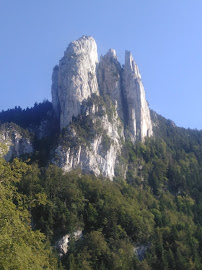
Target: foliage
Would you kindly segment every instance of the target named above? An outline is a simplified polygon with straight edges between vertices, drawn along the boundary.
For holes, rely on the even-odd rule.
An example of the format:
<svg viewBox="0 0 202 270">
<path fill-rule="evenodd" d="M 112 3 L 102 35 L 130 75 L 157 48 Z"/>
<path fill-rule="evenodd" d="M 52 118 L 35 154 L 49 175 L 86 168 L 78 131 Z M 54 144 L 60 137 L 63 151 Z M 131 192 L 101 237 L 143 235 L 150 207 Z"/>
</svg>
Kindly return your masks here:
<svg viewBox="0 0 202 270">
<path fill-rule="evenodd" d="M 11 122 L 16 124 L 23 128 L 27 128 L 31 125 L 29 124 L 35 125 L 39 125 L 42 119 L 46 117 L 47 117 L 47 112 L 52 110 L 52 103 L 46 100 L 41 103 L 35 103 L 33 107 L 31 108 L 22 109 L 21 107 L 17 106 L 13 109 L 9 109 L 5 111 L 1 111 L 0 114 L 0 123 L 11 123 Z"/>
<path fill-rule="evenodd" d="M 80 175 L 80 173 L 74 172 L 65 174 L 57 167 L 52 165 L 45 169 L 35 169 L 34 174 L 38 175 L 32 186 L 26 189 L 24 188 L 30 180 L 30 174 L 25 175 L 19 186 L 19 191 L 26 193 L 31 191 L 37 194 L 41 188 L 48 198 L 45 204 L 37 206 L 32 209 L 32 214 L 34 226 L 46 234 L 53 243 L 59 238 L 67 233 L 82 229 L 84 237 L 76 242 L 74 241 L 70 243 L 69 252 L 62 260 L 64 265 L 67 269 L 182 269 L 200 269 L 201 265 L 201 226 L 195 216 L 198 209 L 196 201 L 189 194 L 172 194 L 166 189 L 163 183 L 160 193 L 160 187 L 158 194 L 151 189 L 153 184 L 145 184 L 143 189 L 141 185 L 127 184 L 126 182 L 118 183 L 89 176 Z M 136 257 L 133 250 L 134 246 L 141 244 L 150 246 L 144 261 L 139 261 Z M 156 171 L 157 176 L 162 172 Z M 145 146 L 141 146 L 141 149 L 145 150 Z M 165 168 L 162 174 L 165 173 Z"/>
<path fill-rule="evenodd" d="M 81 114 L 78 116 L 72 118 L 72 122 L 65 128 L 62 131 L 59 138 L 59 145 L 62 145 L 64 147 L 76 147 L 79 145 L 85 145 L 90 146 L 90 142 L 97 136 L 102 136 L 102 140 L 103 150 L 106 151 L 110 148 L 111 141 L 109 137 L 103 127 L 102 120 L 101 121 L 102 116 L 107 115 L 109 120 L 112 121 L 112 118 L 115 112 L 112 103 L 108 104 L 104 101 L 102 97 L 94 94 L 82 105 L 86 108 L 86 107 L 90 110 L 95 110 L 94 113 L 86 114 Z M 97 106 L 97 110 L 92 108 L 93 106 Z"/>
<path fill-rule="evenodd" d="M 31 229 L 30 222 L 31 222 L 28 209 L 25 202 L 28 201 L 26 197 L 21 195 L 16 189 L 15 184 L 19 184 L 21 178 L 32 168 L 16 159 L 10 164 L 6 163 L 4 159 L 0 158 L 0 269 L 58 269 L 56 259 L 53 255 L 50 247 L 45 240 L 45 235 L 44 235 L 38 231 L 34 231 Z"/>
<path fill-rule="evenodd" d="M 202 169 L 202 131 L 178 128 L 170 121 L 159 116 L 155 117 L 155 138 L 147 138 L 144 143 L 141 142 L 134 144 L 126 140 L 120 160 L 123 166 L 127 166 L 127 172 L 126 179 L 117 178 L 114 182 L 88 175 L 82 175 L 80 171 L 65 173 L 59 168 L 53 165 L 42 167 L 34 163 L 28 165 L 15 158 L 12 163 L 7 163 L 2 158 L 0 162 L 0 255 L 0 269 L 57 269 L 57 263 L 44 237 L 46 236 L 52 246 L 61 236 L 81 229 L 84 236 L 77 241 L 71 238 L 67 253 L 61 260 L 65 269 L 124 269 L 152 269 L 156 270 L 183 269 L 202 269 Z M 63 131 L 62 135 L 65 143 L 69 144 L 85 142 L 98 131 L 92 129 L 92 119 L 87 116 L 72 120 L 73 127 L 79 135 L 78 142 L 72 139 L 69 130 Z M 141 260 L 133 250 L 139 246 L 144 246 L 146 251 Z M 107 148 L 110 143 L 109 139 L 102 134 Z"/>
</svg>

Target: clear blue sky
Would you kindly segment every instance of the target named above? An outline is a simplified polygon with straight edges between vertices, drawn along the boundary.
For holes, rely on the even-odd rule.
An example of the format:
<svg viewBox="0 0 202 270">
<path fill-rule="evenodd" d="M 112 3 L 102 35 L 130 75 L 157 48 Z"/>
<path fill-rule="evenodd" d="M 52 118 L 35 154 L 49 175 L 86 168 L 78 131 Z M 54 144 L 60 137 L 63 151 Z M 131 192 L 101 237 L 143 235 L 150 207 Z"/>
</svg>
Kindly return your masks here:
<svg viewBox="0 0 202 270">
<path fill-rule="evenodd" d="M 10 108 L 18 105 L 24 108 L 32 106 L 35 102 L 39 102 L 45 99 L 51 100 L 51 80 L 52 68 L 57 64 L 68 44 L 83 35 L 92 35 L 97 42 L 99 55 L 106 53 L 109 48 L 114 48 L 117 52 L 120 62 L 124 62 L 124 53 L 126 49 L 131 51 L 139 67 L 145 88 L 146 94 L 150 107 L 165 117 L 171 119 L 179 126 L 202 129 L 202 0 L 196 0 L 92 0 L 0 0 L 0 7 L 0 98 L 0 110 Z"/>
</svg>

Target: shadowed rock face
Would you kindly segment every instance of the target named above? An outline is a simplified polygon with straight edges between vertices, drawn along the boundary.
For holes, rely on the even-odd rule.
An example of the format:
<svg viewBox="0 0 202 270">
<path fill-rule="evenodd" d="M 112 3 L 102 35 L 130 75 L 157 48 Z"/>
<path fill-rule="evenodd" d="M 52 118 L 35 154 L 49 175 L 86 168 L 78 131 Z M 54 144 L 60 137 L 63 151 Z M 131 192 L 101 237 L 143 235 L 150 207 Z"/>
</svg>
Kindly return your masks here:
<svg viewBox="0 0 202 270">
<path fill-rule="evenodd" d="M 71 140 L 75 141 L 80 136 L 76 127 L 71 127 L 73 118 L 77 117 L 81 118 L 85 116 L 91 119 L 91 129 L 94 130 L 94 137 L 85 138 L 86 144 L 82 138 L 82 142 L 77 142 L 65 148 L 59 144 L 55 150 L 57 156 L 57 160 L 56 164 L 67 170 L 78 167 L 87 172 L 92 172 L 97 175 L 101 174 L 113 180 L 118 162 L 117 156 L 121 155 L 121 151 L 125 138 L 129 139 L 133 142 L 140 141 L 144 141 L 145 136 L 152 136 L 153 133 L 149 107 L 145 98 L 145 93 L 138 67 L 135 62 L 130 52 L 126 51 L 125 60 L 125 64 L 122 68 L 116 55 L 115 50 L 110 49 L 107 54 L 101 57 L 98 64 L 97 47 L 95 41 L 92 37 L 84 36 L 78 40 L 70 43 L 64 54 L 64 57 L 60 60 L 59 65 L 54 68 L 52 78 L 52 100 L 54 109 L 57 116 L 60 120 L 60 127 L 61 131 L 65 127 L 69 127 L 69 134 L 74 134 Z M 95 95 L 100 100 L 95 105 Z M 84 126 L 89 128 L 89 124 L 80 123 Z M 107 140 L 108 147 L 103 147 Z M 105 107 L 103 112 L 103 103 L 104 101 Z M 89 106 L 89 100 L 92 100 Z"/>
</svg>

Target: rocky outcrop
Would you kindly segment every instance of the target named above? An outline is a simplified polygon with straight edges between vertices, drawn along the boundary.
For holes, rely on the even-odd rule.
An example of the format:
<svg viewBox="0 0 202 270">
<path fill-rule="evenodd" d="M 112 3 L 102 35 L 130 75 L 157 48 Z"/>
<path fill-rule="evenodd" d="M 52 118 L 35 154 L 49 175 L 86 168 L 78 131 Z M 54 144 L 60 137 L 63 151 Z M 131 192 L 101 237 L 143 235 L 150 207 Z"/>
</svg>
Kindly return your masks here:
<svg viewBox="0 0 202 270">
<path fill-rule="evenodd" d="M 56 244 L 55 247 L 57 251 L 58 249 L 59 256 L 61 257 L 65 255 L 66 254 L 67 254 L 69 246 L 69 242 L 71 239 L 75 239 L 73 240 L 77 241 L 81 238 L 82 238 L 83 234 L 82 236 L 82 232 L 83 231 L 80 230 L 76 231 L 72 233 L 68 234 L 64 236 L 60 239 L 59 240 Z"/>
<path fill-rule="evenodd" d="M 82 102 L 92 95 L 92 93 L 98 93 L 98 87 L 96 73 L 96 68 L 98 61 L 97 46 L 94 39 L 90 37 L 83 36 L 82 38 L 69 44 L 67 49 L 64 54 L 64 57 L 60 61 L 59 65 L 54 68 L 52 79 L 52 95 L 53 105 L 56 112 L 60 117 L 60 127 L 61 129 L 67 126 L 71 121 L 73 116 L 76 117 L 81 113 L 81 106 Z"/>
<path fill-rule="evenodd" d="M 6 161 L 8 161 L 12 158 L 22 156 L 20 155 L 30 154 L 34 152 L 34 149 L 29 134 L 25 134 L 25 131 L 22 130 L 17 126 L 13 124 L 8 124 L 6 125 L 2 125 L 0 131 L 0 143 L 2 143 L 5 147 L 6 145 L 5 153 L 2 153 Z"/>
<path fill-rule="evenodd" d="M 150 246 L 150 244 L 144 245 L 143 244 L 141 245 L 134 246 L 134 252 L 138 259 L 141 261 L 144 259 L 146 253 Z"/>
<path fill-rule="evenodd" d="M 105 177 L 109 178 L 112 180 L 116 173 L 117 156 L 121 154 L 122 145 L 124 140 L 124 133 L 123 126 L 116 111 L 109 113 L 104 105 L 101 105 L 101 101 L 91 101 L 87 106 L 85 113 L 80 119 L 79 122 L 72 122 L 64 134 L 62 134 L 58 147 L 55 149 L 54 154 L 53 162 L 61 167 L 66 171 L 71 171 L 69 170 L 80 168 L 83 172 L 92 173 L 98 176 L 101 174 Z M 100 96 L 99 99 L 103 99 Z M 83 126 L 83 129 L 80 127 Z M 98 104 L 94 103 L 98 102 Z"/>
<path fill-rule="evenodd" d="M 144 139 L 147 135 L 149 137 L 153 135 L 151 118 L 150 116 L 150 112 L 147 101 L 146 102 L 144 87 L 142 83 L 141 78 L 138 67 L 135 62 L 130 52 L 126 51 L 125 56 L 125 65 L 123 71 L 123 93 L 125 104 L 127 108 L 126 115 L 125 120 L 126 118 L 127 134 L 133 142 L 138 141 L 144 141 Z"/>
<path fill-rule="evenodd" d="M 140 141 L 144 141 L 145 136 L 152 136 L 153 133 L 149 107 L 145 98 L 145 93 L 138 67 L 133 59 L 131 53 L 126 51 L 125 64 L 122 68 L 116 55 L 115 50 L 110 49 L 106 55 L 101 57 L 98 64 L 97 47 L 95 41 L 92 37 L 84 36 L 78 40 L 70 43 L 63 57 L 60 61 L 59 66 L 54 67 L 52 78 L 52 99 L 53 105 L 56 115 L 60 120 L 60 129 L 66 128 L 66 134 L 62 136 L 54 152 L 53 162 L 68 171 L 72 169 L 80 168 L 85 172 L 92 172 L 96 175 L 101 174 L 112 179 L 116 174 L 116 168 L 119 163 L 118 156 L 121 156 L 122 147 L 125 139 L 129 139 L 133 142 Z M 69 142 L 64 143 L 64 137 L 68 138 Z"/>
<path fill-rule="evenodd" d="M 122 102 L 121 81 L 121 66 L 119 62 L 118 61 L 115 50 L 111 49 L 110 49 L 106 55 L 102 57 L 103 56 L 101 56 L 98 68 L 98 81 L 100 93 L 100 95 L 104 97 L 107 102 L 107 96 L 109 97 L 113 104 L 116 108 L 119 116 L 122 121 L 123 119 L 123 109 Z"/>
</svg>

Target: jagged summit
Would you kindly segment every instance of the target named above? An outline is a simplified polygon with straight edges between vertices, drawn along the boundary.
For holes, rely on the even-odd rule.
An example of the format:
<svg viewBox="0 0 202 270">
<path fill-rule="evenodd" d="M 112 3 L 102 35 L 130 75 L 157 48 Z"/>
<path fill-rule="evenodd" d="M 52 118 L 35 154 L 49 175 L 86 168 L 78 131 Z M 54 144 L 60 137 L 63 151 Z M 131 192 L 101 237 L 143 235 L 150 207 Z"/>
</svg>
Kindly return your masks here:
<svg viewBox="0 0 202 270">
<path fill-rule="evenodd" d="M 110 49 L 107 54 L 101 57 L 98 64 L 97 46 L 95 40 L 90 36 L 82 36 L 81 38 L 70 43 L 63 57 L 60 61 L 58 66 L 54 67 L 52 79 L 52 100 L 54 109 L 60 120 L 60 129 L 66 127 L 72 120 L 72 116 L 76 117 L 81 113 L 81 109 L 86 100 L 94 94 L 102 96 L 109 96 L 113 104 L 116 108 L 119 116 L 124 123 L 126 130 L 125 134 L 133 141 L 140 140 L 144 140 L 144 136 L 152 136 L 152 127 L 148 105 L 145 99 L 145 94 L 143 85 L 141 81 L 141 76 L 138 67 L 133 58 L 131 52 L 126 51 L 125 56 L 125 64 L 122 68 L 114 49 Z"/>
<path fill-rule="evenodd" d="M 134 60 L 131 52 L 126 50 L 125 53 L 125 64 L 124 69 L 128 69 L 132 71 L 134 73 L 134 77 L 140 79 L 141 79 L 141 77 L 138 66 L 137 65 Z"/>
<path fill-rule="evenodd" d="M 114 58 L 118 60 L 118 57 L 117 57 L 115 49 L 109 49 L 106 55 L 108 57 Z"/>
<path fill-rule="evenodd" d="M 145 92 L 143 84 L 141 80 L 141 76 L 138 67 L 133 58 L 131 52 L 126 51 L 125 56 L 125 64 L 122 75 L 122 81 L 123 93 L 124 99 L 127 105 L 127 114 L 126 118 L 128 130 L 127 128 L 127 134 L 133 142 L 137 141 L 143 141 L 146 136 L 150 137 L 153 133 L 149 107 L 145 97 Z"/>
<path fill-rule="evenodd" d="M 101 96 L 105 96 L 103 97 L 109 96 L 113 104 L 117 109 L 118 114 L 121 120 L 123 120 L 123 106 L 122 102 L 121 83 L 121 72 L 122 74 L 121 66 L 116 55 L 116 53 L 114 49 L 110 49 L 107 53 L 107 54 L 101 57 L 100 60 L 97 70 L 97 76 L 99 88 L 99 92 Z"/>
<path fill-rule="evenodd" d="M 92 172 L 97 175 L 101 174 L 111 179 L 122 172 L 123 177 L 126 169 L 120 160 L 124 139 L 129 139 L 133 142 L 140 141 L 144 141 L 145 137 L 153 134 L 149 107 L 145 98 L 145 93 L 139 70 L 132 56 L 131 52 L 126 51 L 125 58 L 125 65 L 123 66 L 119 63 L 118 58 L 114 49 L 110 49 L 105 55 L 100 57 L 100 61 L 98 62 L 97 46 L 95 41 L 92 37 L 84 36 L 79 39 L 70 43 L 58 65 L 53 69 L 52 84 L 52 101 L 55 112 L 60 122 L 60 129 L 67 127 L 66 139 L 68 136 L 68 141 L 64 147 L 64 139 L 59 143 L 55 150 L 55 158 L 53 162 L 62 167 L 67 171 L 78 167 L 87 172 Z"/>
<path fill-rule="evenodd" d="M 92 173 L 113 179 L 116 175 L 125 179 L 127 170 L 127 162 L 124 161 L 124 144 L 126 140 L 130 140 L 134 143 L 138 141 L 144 141 L 146 136 L 152 136 L 153 132 L 149 108 L 145 97 L 145 93 L 138 67 L 133 58 L 131 53 L 126 50 L 124 67 L 121 65 L 114 49 L 111 49 L 98 60 L 97 46 L 95 41 L 92 37 L 84 36 L 79 39 L 70 43 L 58 65 L 54 67 L 52 77 L 52 106 L 48 109 L 39 122 L 33 123 L 28 127 L 30 132 L 35 134 L 35 138 L 40 146 L 39 140 L 49 136 L 48 141 L 52 141 L 52 144 L 48 146 L 47 155 L 47 162 L 55 164 L 61 167 L 66 171 L 79 168 L 85 173 Z M 4 134 L 6 134 L 2 139 L 9 136 L 9 157 L 23 154 L 28 155 L 38 151 L 36 147 L 37 143 L 33 143 L 31 134 L 25 136 L 26 132 L 21 131 L 17 132 L 15 127 L 11 129 L 6 126 Z M 42 155 L 44 150 L 39 149 Z M 58 125 L 60 130 L 58 137 Z M 16 147 L 11 147 L 12 143 Z"/>
</svg>

